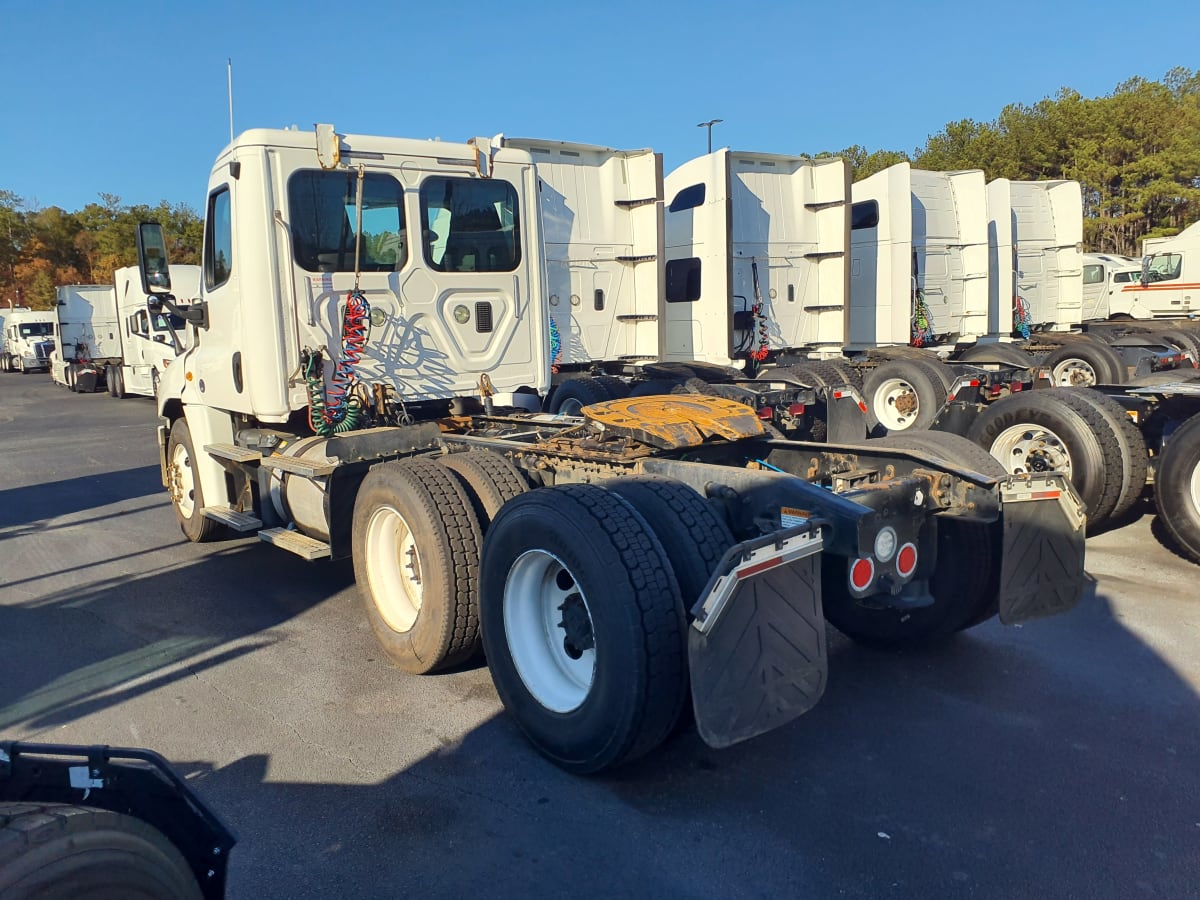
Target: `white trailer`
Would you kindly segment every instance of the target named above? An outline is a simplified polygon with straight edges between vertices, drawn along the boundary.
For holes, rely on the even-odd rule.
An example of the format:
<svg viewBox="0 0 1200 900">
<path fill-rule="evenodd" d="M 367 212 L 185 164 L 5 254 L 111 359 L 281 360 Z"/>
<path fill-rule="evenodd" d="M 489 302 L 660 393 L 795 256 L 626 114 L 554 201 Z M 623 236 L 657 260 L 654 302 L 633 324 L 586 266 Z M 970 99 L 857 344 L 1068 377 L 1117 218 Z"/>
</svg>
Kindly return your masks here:
<svg viewBox="0 0 1200 900">
<path fill-rule="evenodd" d="M 55 316 L 54 311 L 34 311 L 27 308 L 11 308 L 3 321 L 3 337 L 0 341 L 0 371 L 27 373 L 48 370 L 54 350 Z"/>
<path fill-rule="evenodd" d="M 74 390 L 81 389 L 88 392 L 94 390 L 100 374 L 112 360 L 119 360 L 121 355 L 121 339 L 114 291 L 111 285 L 98 284 L 94 285 L 65 285 L 56 287 L 56 323 L 54 359 L 50 371 L 53 381 Z M 78 380 L 80 373 L 85 376 L 82 386 Z"/>
<path fill-rule="evenodd" d="M 982 171 L 932 172 L 912 168 L 908 163 L 901 163 L 852 184 L 850 320 L 847 348 L 857 350 L 904 345 L 953 347 L 974 342 L 988 333 L 988 256 L 985 179 Z"/>
</svg>

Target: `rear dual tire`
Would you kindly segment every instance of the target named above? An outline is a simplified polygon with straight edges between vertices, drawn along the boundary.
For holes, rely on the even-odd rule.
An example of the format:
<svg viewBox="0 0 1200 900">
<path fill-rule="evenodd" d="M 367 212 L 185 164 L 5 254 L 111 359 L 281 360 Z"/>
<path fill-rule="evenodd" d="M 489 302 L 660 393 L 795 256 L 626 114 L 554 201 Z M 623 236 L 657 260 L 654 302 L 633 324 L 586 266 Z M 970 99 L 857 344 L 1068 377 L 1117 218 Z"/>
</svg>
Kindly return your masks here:
<svg viewBox="0 0 1200 900">
<path fill-rule="evenodd" d="M 1155 498 L 1159 521 L 1178 551 L 1194 562 L 1200 563 L 1200 414 L 1189 419 L 1173 432 L 1159 459 L 1156 471 Z"/>
<path fill-rule="evenodd" d="M 523 733 L 541 753 L 566 770 L 582 774 L 594 773 L 644 755 L 668 737 L 688 701 L 686 625 L 679 585 L 659 537 L 632 504 L 615 493 L 593 485 L 569 485 L 530 492 L 508 503 L 494 521 L 485 543 L 480 574 L 482 639 L 497 693 Z"/>
</svg>

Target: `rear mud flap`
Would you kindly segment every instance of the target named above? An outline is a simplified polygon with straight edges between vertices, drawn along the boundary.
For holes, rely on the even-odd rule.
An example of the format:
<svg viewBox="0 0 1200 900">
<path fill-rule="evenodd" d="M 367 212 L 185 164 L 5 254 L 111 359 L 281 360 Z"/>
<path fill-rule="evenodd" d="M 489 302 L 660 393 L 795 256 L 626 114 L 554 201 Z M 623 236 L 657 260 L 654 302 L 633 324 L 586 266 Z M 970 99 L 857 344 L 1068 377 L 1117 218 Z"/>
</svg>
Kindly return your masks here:
<svg viewBox="0 0 1200 900">
<path fill-rule="evenodd" d="M 1001 486 L 1004 524 L 1003 558 L 999 599 L 999 619 L 1006 625 L 1066 612 L 1077 604 L 1087 583 L 1084 567 L 1085 521 L 1082 505 L 1069 483 L 1061 474 L 1035 477 L 1013 477 Z"/>
<path fill-rule="evenodd" d="M 696 617 L 688 636 L 688 654 L 696 724 L 703 741 L 714 748 L 727 747 L 779 727 L 808 711 L 821 699 L 827 680 L 828 666 L 825 625 L 821 600 L 820 533 L 805 526 L 735 546 L 727 553 L 694 612 Z"/>
</svg>

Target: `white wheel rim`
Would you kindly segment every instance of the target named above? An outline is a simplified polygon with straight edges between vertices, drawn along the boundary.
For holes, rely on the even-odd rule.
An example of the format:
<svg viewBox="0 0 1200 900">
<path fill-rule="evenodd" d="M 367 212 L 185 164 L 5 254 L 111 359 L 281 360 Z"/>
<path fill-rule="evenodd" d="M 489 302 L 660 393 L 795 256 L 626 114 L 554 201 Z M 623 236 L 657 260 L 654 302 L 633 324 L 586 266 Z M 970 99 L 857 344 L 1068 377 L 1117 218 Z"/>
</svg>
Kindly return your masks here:
<svg viewBox="0 0 1200 900">
<path fill-rule="evenodd" d="M 421 562 L 412 530 L 398 511 L 392 506 L 381 506 L 372 513 L 366 532 L 366 557 L 368 585 L 372 600 L 387 626 L 398 633 L 407 633 L 415 624 L 423 601 L 423 588 Z"/>
<path fill-rule="evenodd" d="M 1200 515 L 1200 462 L 1194 468 L 1190 480 L 1190 489 L 1189 491 L 1193 508 L 1197 515 Z"/>
<path fill-rule="evenodd" d="M 890 431 L 898 431 L 908 429 L 913 425 L 920 413 L 920 402 L 917 393 L 910 383 L 901 378 L 890 378 L 885 380 L 875 389 L 872 399 L 872 406 L 877 419 Z"/>
<path fill-rule="evenodd" d="M 557 557 L 543 550 L 529 550 L 513 563 L 506 580 L 503 597 L 503 618 L 507 644 L 516 669 L 527 689 L 542 706 L 556 713 L 567 713 L 581 706 L 590 692 L 595 676 L 594 632 L 587 602 L 573 575 Z"/>
<path fill-rule="evenodd" d="M 190 457 L 186 446 L 182 444 L 177 444 L 172 455 L 172 473 L 173 483 L 171 492 L 173 500 L 184 519 L 189 519 L 193 516 L 195 508 L 195 480 Z"/>
<path fill-rule="evenodd" d="M 1093 367 L 1082 359 L 1073 358 L 1064 360 L 1054 367 L 1052 371 L 1052 376 L 1054 384 L 1061 387 L 1088 387 L 1097 384 L 1099 380 Z"/>
<path fill-rule="evenodd" d="M 990 449 L 991 455 L 1004 465 L 1010 474 L 1023 474 L 1055 471 L 1064 473 L 1069 479 L 1072 473 L 1071 457 L 1066 445 L 1058 435 L 1047 429 L 1032 425 L 1015 425 L 1006 429 L 997 436 Z"/>
<path fill-rule="evenodd" d="M 583 402 L 575 398 L 569 398 L 563 402 L 558 411 L 558 415 L 578 417 L 582 415 Z"/>
</svg>

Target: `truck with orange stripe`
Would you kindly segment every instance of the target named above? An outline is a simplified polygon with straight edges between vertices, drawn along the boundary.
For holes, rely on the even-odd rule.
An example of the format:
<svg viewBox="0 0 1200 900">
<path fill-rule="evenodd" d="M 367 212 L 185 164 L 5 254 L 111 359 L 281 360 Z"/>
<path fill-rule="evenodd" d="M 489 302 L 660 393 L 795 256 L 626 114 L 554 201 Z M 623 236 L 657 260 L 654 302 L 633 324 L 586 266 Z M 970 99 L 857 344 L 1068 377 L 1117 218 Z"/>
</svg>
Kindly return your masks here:
<svg viewBox="0 0 1200 900">
<path fill-rule="evenodd" d="M 1196 222 L 1177 235 L 1171 237 L 1146 239 L 1143 244 L 1144 252 L 1141 278 L 1124 286 L 1111 297 L 1110 315 L 1127 315 L 1136 319 L 1161 319 L 1194 318 L 1200 315 L 1200 222 Z"/>
</svg>

